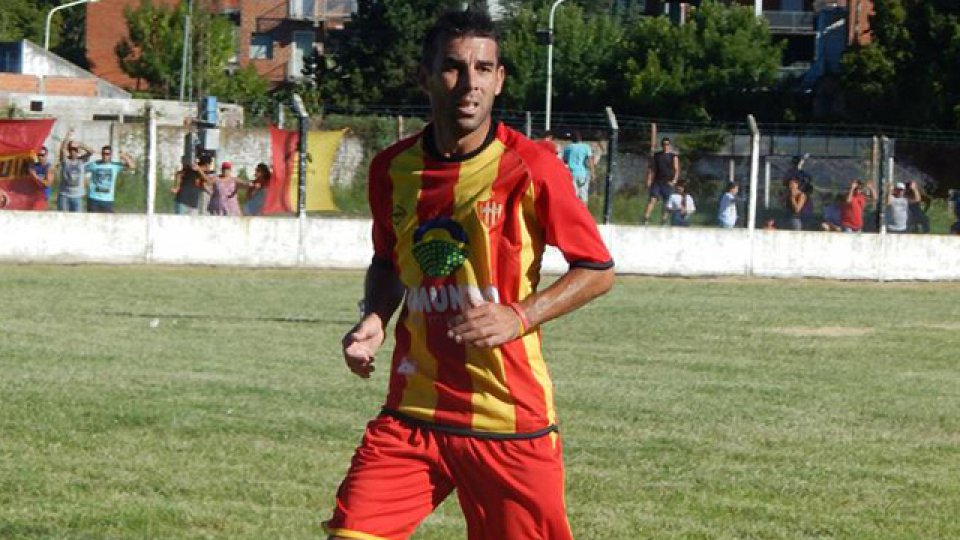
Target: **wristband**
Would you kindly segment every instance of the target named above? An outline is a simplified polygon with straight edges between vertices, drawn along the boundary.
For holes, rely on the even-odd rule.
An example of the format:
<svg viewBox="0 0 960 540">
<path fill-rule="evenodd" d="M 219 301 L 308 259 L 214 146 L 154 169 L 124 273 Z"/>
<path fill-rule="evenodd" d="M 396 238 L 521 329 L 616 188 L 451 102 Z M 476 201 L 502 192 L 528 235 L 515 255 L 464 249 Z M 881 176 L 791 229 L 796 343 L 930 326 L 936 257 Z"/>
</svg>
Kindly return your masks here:
<svg viewBox="0 0 960 540">
<path fill-rule="evenodd" d="M 526 334 L 530 327 L 529 321 L 525 313 L 519 303 L 514 302 L 507 305 L 517 316 L 520 326 L 518 332 L 517 337 L 521 337 Z"/>
</svg>

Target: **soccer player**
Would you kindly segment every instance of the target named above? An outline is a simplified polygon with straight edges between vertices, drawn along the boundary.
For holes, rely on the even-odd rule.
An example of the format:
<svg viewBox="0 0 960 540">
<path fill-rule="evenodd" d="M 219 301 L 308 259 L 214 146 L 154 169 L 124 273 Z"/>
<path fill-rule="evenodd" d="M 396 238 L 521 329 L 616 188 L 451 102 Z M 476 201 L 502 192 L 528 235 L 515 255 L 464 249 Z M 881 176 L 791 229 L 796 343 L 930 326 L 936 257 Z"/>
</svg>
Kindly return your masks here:
<svg viewBox="0 0 960 540">
<path fill-rule="evenodd" d="M 346 366 L 359 377 L 370 377 L 390 318 L 401 305 L 386 400 L 380 414 L 369 423 L 337 495 L 333 517 L 323 524 L 331 539 L 405 539 L 455 489 L 464 513 L 470 540 L 567 540 L 572 538 L 566 517 L 561 450 L 552 387 L 541 350 L 539 326 L 581 306 L 612 288 L 613 262 L 586 207 L 577 200 L 570 175 L 563 163 L 536 143 L 491 118 L 492 103 L 503 87 L 505 72 L 494 27 L 486 13 L 450 12 L 439 18 L 424 39 L 417 80 L 431 103 L 432 121 L 421 132 L 381 152 L 370 165 L 369 194 L 373 217 L 374 256 L 366 274 L 362 320 L 342 339 Z M 540 261 L 545 243 L 557 246 L 570 264 L 568 272 L 538 292 Z"/>
</svg>

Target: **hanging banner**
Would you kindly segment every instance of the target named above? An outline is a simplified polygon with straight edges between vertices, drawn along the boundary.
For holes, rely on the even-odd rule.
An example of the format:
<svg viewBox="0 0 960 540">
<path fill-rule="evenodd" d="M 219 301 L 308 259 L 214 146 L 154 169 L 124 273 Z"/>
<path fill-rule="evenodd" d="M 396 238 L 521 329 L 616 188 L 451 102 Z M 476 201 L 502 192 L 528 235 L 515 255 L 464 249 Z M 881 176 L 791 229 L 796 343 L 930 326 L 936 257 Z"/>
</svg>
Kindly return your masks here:
<svg viewBox="0 0 960 540">
<path fill-rule="evenodd" d="M 36 182 L 28 173 L 28 169 L 35 159 L 36 151 L 40 149 L 48 136 L 55 120 L 51 119 L 31 120 L 20 120 L 0 119 L 0 209 L 13 210 L 45 210 L 47 206 L 44 187 Z"/>
<path fill-rule="evenodd" d="M 263 210 L 263 214 L 296 212 L 298 193 L 299 158 L 297 149 L 299 142 L 299 132 L 282 130 L 271 127 L 270 131 L 273 168 L 273 179 L 268 190 Z M 337 131 L 310 131 L 307 135 L 306 211 L 340 211 L 334 202 L 330 184 L 330 173 L 338 149 L 346 130 Z"/>
</svg>

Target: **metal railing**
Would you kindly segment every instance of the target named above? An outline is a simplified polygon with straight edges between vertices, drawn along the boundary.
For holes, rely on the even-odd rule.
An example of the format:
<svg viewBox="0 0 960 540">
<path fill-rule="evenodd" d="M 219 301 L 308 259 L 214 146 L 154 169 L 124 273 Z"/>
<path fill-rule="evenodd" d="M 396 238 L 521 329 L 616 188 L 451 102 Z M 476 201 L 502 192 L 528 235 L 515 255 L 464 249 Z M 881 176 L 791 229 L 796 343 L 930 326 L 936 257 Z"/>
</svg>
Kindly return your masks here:
<svg viewBox="0 0 960 540">
<path fill-rule="evenodd" d="M 772 32 L 777 33 L 815 34 L 815 12 L 763 11 L 763 15 L 767 20 Z"/>
<path fill-rule="evenodd" d="M 356 11 L 357 7 L 356 0 L 288 0 L 288 16 L 290 19 L 303 20 L 314 20 L 345 19 L 350 17 L 352 13 Z"/>
</svg>

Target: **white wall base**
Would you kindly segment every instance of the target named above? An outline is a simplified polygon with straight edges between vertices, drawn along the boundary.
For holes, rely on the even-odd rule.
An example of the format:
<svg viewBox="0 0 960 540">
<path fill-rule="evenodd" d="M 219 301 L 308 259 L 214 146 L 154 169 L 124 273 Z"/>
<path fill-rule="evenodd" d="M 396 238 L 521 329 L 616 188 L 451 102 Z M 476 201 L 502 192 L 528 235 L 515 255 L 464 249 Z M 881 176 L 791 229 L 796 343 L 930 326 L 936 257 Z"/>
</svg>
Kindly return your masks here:
<svg viewBox="0 0 960 540">
<path fill-rule="evenodd" d="M 372 253 L 370 221 L 357 219 L 258 217 L 231 218 L 210 216 L 71 214 L 67 213 L 0 211 L 0 261 L 24 263 L 82 263 L 204 265 L 362 269 L 369 263 Z M 618 273 L 689 276 L 807 277 L 868 280 L 960 280 L 960 238 L 955 236 L 851 234 L 810 232 L 729 230 L 706 228 L 674 228 L 601 225 L 601 232 L 615 258 Z M 550 248 L 544 258 L 544 271 L 561 274 L 568 266 L 557 251 Z"/>
</svg>

